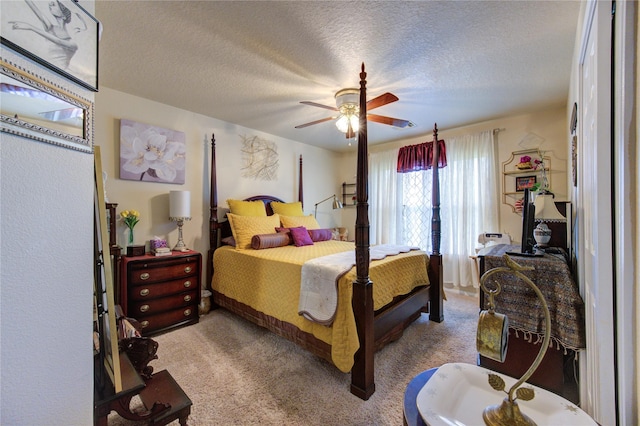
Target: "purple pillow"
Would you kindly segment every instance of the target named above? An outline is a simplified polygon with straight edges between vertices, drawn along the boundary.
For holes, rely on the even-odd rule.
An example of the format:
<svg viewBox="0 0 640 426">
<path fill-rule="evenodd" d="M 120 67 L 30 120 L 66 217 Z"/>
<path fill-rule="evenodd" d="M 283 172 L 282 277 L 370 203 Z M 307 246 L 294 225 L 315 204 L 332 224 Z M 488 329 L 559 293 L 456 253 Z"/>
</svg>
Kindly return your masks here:
<svg viewBox="0 0 640 426">
<path fill-rule="evenodd" d="M 330 229 L 309 229 L 308 232 L 312 241 L 315 242 L 326 241 L 331 239 L 332 237 L 332 230 Z"/>
<path fill-rule="evenodd" d="M 296 227 L 294 228 L 290 228 L 290 232 L 295 246 L 299 247 L 307 245 L 313 245 L 313 242 L 309 234 L 309 233 L 305 227 Z"/>
</svg>

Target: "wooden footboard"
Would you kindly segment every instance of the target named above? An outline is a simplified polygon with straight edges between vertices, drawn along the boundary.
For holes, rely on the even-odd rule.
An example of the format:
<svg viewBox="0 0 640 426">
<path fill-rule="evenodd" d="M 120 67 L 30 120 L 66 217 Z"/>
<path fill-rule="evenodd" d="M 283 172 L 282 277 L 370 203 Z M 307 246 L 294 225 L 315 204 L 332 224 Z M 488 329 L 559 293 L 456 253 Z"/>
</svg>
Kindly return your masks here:
<svg viewBox="0 0 640 426">
<path fill-rule="evenodd" d="M 400 338 L 404 330 L 424 312 L 428 311 L 429 293 L 429 285 L 415 288 L 409 295 L 398 296 L 389 304 L 375 312 L 374 325 L 375 342 L 374 346 L 376 351 L 381 349 L 387 344 Z M 276 334 L 291 341 L 312 353 L 332 363 L 331 352 L 331 346 L 307 332 L 301 330 L 296 326 L 260 312 L 247 305 L 228 297 L 223 294 L 213 290 L 213 307 L 221 307 L 259 326 L 263 327 Z"/>
</svg>

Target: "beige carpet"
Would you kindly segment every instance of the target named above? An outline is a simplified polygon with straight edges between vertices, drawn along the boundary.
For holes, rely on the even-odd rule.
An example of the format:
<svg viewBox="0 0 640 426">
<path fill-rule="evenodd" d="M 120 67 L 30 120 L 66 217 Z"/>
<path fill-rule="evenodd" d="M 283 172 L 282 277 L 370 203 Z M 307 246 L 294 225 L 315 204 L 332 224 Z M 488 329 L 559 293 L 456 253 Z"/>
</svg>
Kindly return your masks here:
<svg viewBox="0 0 640 426">
<path fill-rule="evenodd" d="M 403 414 L 402 407 L 405 388 L 411 379 L 424 370 L 449 362 L 476 363 L 475 337 L 478 311 L 477 298 L 454 294 L 450 291 L 444 305 L 445 322 L 439 323 L 429 322 L 426 313 L 408 328 L 401 339 L 387 346 L 376 354 L 376 391 L 368 401 L 362 401 L 349 392 L 350 376 L 286 340 L 245 321 L 222 309 L 215 310 L 200 318 L 200 323 L 154 337 L 159 344 L 158 359 L 150 363 L 156 372 L 166 368 L 194 403 L 188 424 L 192 426 L 209 425 L 402 425 Z M 109 425 L 131 425 L 113 412 L 109 417 Z"/>
</svg>

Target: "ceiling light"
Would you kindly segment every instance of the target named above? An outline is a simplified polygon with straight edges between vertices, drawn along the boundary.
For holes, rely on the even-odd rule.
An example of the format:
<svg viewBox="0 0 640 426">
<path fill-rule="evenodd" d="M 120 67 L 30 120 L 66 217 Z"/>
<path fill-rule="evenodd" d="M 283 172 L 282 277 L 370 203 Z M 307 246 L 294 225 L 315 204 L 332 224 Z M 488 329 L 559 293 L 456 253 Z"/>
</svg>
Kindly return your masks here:
<svg viewBox="0 0 640 426">
<path fill-rule="evenodd" d="M 350 88 L 338 91 L 335 96 L 336 102 L 336 106 L 339 110 L 340 114 L 336 122 L 336 126 L 341 133 L 354 133 L 358 131 L 359 127 L 359 90 L 357 89 Z M 349 128 L 351 128 L 351 132 L 349 132 Z"/>
</svg>

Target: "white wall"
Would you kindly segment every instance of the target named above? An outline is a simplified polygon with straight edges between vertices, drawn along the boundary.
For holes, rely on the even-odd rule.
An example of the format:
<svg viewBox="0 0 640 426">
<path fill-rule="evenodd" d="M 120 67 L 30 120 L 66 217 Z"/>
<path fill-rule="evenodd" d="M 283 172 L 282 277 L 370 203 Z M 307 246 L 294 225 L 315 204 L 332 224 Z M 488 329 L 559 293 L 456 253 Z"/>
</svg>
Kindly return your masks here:
<svg viewBox="0 0 640 426">
<path fill-rule="evenodd" d="M 93 231 L 94 159 L 92 155 L 0 132 L 0 407 L 0 425 L 88 425 L 93 423 L 93 352 L 92 348 L 93 248 Z M 82 89 L 1 47 L 2 58 L 18 64 L 88 99 L 93 99 L 93 93 Z"/>
<path fill-rule="evenodd" d="M 551 157 L 551 165 L 553 170 L 551 174 L 551 190 L 556 196 L 556 200 L 569 200 L 568 175 L 570 175 L 570 159 L 567 154 L 569 143 L 567 133 L 568 126 L 566 109 L 565 105 L 541 111 L 506 117 L 454 129 L 438 129 L 439 139 L 446 139 L 493 129 L 504 129 L 497 134 L 499 171 L 502 171 L 502 163 L 508 161 L 512 152 L 529 148 L 527 142 L 533 140 L 540 143 L 540 149 L 547 152 Z M 494 231 L 509 233 L 515 241 L 519 241 L 522 227 L 521 216 L 513 211 L 509 205 L 503 204 L 501 193 L 499 197 L 500 207 L 499 230 Z M 432 141 L 432 129 L 425 136 L 401 140 L 369 147 L 369 152 L 379 152 L 409 145 Z M 353 181 L 356 169 L 356 153 L 344 155 L 341 161 L 341 176 L 343 180 Z M 355 214 L 355 209 L 343 209 L 342 214 L 342 221 L 349 229 L 350 236 L 354 232 Z M 370 127 L 369 132 L 375 130 Z M 502 189 L 502 177 L 500 183 Z"/>
<path fill-rule="evenodd" d="M 230 198 L 241 199 L 253 195 L 265 194 L 274 195 L 286 201 L 296 201 L 298 195 L 299 155 L 303 155 L 303 171 L 304 209 L 306 214 L 313 214 L 315 203 L 338 192 L 335 177 L 338 173 L 337 153 L 260 132 L 107 88 L 103 86 L 96 95 L 96 118 L 95 123 L 96 143 L 102 147 L 103 170 L 107 172 L 106 190 L 109 201 L 118 204 L 117 212 L 129 209 L 139 210 L 141 218 L 134 231 L 136 243 L 148 245 L 148 240 L 154 236 L 165 238 L 170 246 L 175 245 L 178 235 L 176 224 L 168 221 L 168 194 L 170 190 L 191 190 L 191 205 L 192 219 L 183 225 L 183 236 L 186 246 L 205 254 L 208 248 L 209 200 L 211 145 L 211 134 L 215 133 L 218 197 L 218 207 L 227 208 L 226 200 Z M 124 119 L 184 132 L 186 143 L 186 173 L 184 185 L 143 182 L 119 179 L 120 119 Z M 276 181 L 263 181 L 242 177 L 241 136 L 259 136 L 278 145 L 279 165 Z M 332 211 L 330 201 L 318 207 L 318 221 L 322 227 L 339 226 L 339 214 Z M 126 227 L 119 222 L 118 229 L 118 241 L 122 248 L 126 246 Z"/>
</svg>

